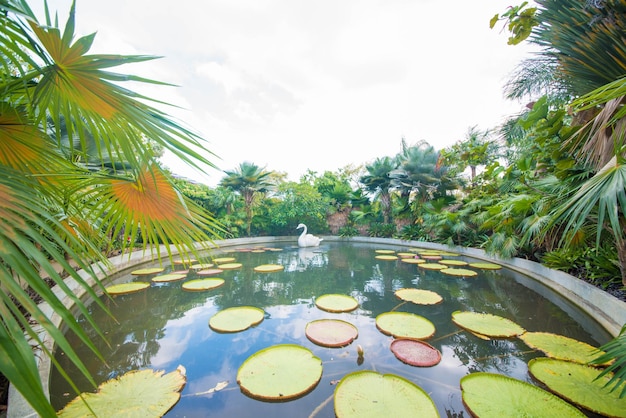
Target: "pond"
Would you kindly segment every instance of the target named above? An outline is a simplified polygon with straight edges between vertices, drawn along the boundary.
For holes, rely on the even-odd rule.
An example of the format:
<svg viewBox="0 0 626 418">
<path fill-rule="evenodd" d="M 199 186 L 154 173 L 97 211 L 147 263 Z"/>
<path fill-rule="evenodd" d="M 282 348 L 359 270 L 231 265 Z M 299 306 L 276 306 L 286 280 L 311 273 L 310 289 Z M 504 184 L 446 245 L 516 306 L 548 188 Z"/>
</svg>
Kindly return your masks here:
<svg viewBox="0 0 626 418">
<path fill-rule="evenodd" d="M 332 397 L 338 381 L 348 373 L 358 370 L 368 370 L 399 375 L 415 383 L 430 395 L 442 417 L 471 417 L 462 403 L 459 380 L 468 373 L 480 371 L 499 373 L 530 382 L 527 361 L 544 354 L 532 350 L 518 338 L 485 340 L 457 326 L 450 318 L 455 311 L 472 311 L 493 314 L 509 319 L 529 331 L 546 331 L 566 336 L 597 346 L 609 340 L 609 335 L 580 310 L 528 277 L 508 269 L 488 270 L 473 268 L 479 275 L 472 277 L 456 277 L 397 260 L 378 260 L 376 250 L 417 251 L 407 246 L 347 242 L 323 242 L 316 248 L 297 248 L 291 243 L 275 244 L 264 251 L 241 247 L 224 249 L 214 253 L 214 257 L 233 257 L 243 266 L 214 275 L 225 280 L 224 286 L 203 292 L 191 292 L 181 289 L 182 283 L 197 276 L 197 271 L 191 268 L 185 280 L 153 284 L 146 290 L 105 301 L 113 313 L 114 320 L 92 304 L 89 309 L 108 339 L 109 345 L 99 339 L 83 318 L 78 318 L 107 360 L 107 368 L 69 334 L 69 339 L 99 383 L 133 370 L 148 368 L 170 372 L 182 365 L 186 368 L 187 383 L 178 402 L 166 417 L 335 417 Z M 243 394 L 236 381 L 238 369 L 246 359 L 260 350 L 278 344 L 297 344 L 309 349 L 323 361 L 322 378 L 312 391 L 301 397 L 285 402 L 267 402 L 256 400 Z M 391 311 L 414 313 L 431 321 L 437 331 L 426 341 L 441 352 L 442 360 L 433 367 L 415 367 L 399 361 L 389 348 L 394 338 L 384 334 L 376 327 L 376 316 Z M 341 319 L 358 328 L 358 337 L 349 345 L 339 348 L 328 348 L 313 343 L 305 334 L 306 324 L 317 319 Z M 209 328 L 210 318 L 224 308 L 252 305 L 265 311 L 263 322 L 242 332 L 220 333 Z M 316 307 L 315 300 L 325 294 L 351 295 L 360 303 L 352 312 L 332 313 Z M 420 305 L 400 300 L 394 292 L 403 288 L 419 288 L 437 292 L 444 302 L 434 305 Z M 61 376 L 53 370 L 50 380 L 51 401 L 58 410 L 75 396 Z M 256 273 L 252 268 L 265 264 L 284 265 L 283 272 Z M 116 283 L 151 279 L 131 275 L 130 270 L 113 278 Z M 72 373 L 82 391 L 91 389 L 80 375 Z M 73 370 L 61 352 L 55 355 L 68 370 Z M 450 255 L 446 258 L 470 262 L 475 261 L 465 256 Z M 219 391 L 202 394 L 223 383 L 227 385 Z M 364 349 L 363 361 L 358 360 L 357 345 Z M 175 265 L 164 270 L 161 274 L 184 267 Z"/>
</svg>

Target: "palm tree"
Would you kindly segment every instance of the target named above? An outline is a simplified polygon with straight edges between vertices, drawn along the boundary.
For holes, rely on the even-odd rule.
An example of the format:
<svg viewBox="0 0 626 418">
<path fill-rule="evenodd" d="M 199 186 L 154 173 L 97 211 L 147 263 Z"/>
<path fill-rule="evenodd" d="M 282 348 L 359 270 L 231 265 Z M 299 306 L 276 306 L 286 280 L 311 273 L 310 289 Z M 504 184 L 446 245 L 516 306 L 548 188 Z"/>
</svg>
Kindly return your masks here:
<svg viewBox="0 0 626 418">
<path fill-rule="evenodd" d="M 384 223 L 389 224 L 391 217 L 391 199 L 390 190 L 392 183 L 390 173 L 398 167 L 397 161 L 390 157 L 382 157 L 375 159 L 372 163 L 365 166 L 367 173 L 360 177 L 359 181 L 364 185 L 366 190 L 380 200 Z"/>
<path fill-rule="evenodd" d="M 81 286 L 96 303 L 106 309 L 86 279 L 77 273 L 66 258 L 71 259 L 103 289 L 93 263 L 97 261 L 103 269 L 108 265 L 102 246 L 109 246 L 106 237 L 122 235 L 125 250 L 128 237 L 135 236 L 141 227 L 144 248 L 159 258 L 158 243 L 169 242 L 184 255 L 196 254 L 196 242 L 210 242 L 217 225 L 210 215 L 179 194 L 167 172 L 158 165 L 154 148 L 144 146 L 148 140 L 179 157 L 182 161 L 197 168 L 213 164 L 194 150 L 202 147 L 204 140 L 149 104 L 150 100 L 120 86 L 124 80 L 157 83 L 139 77 L 109 72 L 111 67 L 154 59 L 147 56 L 88 55 L 95 34 L 74 40 L 75 8 L 73 3 L 63 31 L 46 10 L 46 23 L 40 24 L 24 0 L 0 0 L 0 92 L 0 224 L 0 371 L 41 416 L 53 416 L 55 412 L 43 390 L 32 345 L 36 345 L 55 362 L 39 331 L 40 326 L 95 387 L 95 383 L 59 329 L 29 295 L 27 287 L 50 306 L 68 328 L 97 354 L 96 349 L 61 299 L 68 296 L 89 320 L 87 308 L 62 279 L 66 273 Z M 90 154 L 108 165 L 108 170 L 91 170 L 78 158 L 65 157 Z M 42 274 L 59 286 L 64 296 L 53 293 L 42 278 Z M 66 142 L 63 137 L 79 140 Z M 57 264 L 65 273 L 58 273 Z"/>
<path fill-rule="evenodd" d="M 250 162 L 242 162 L 234 171 L 225 171 L 226 176 L 220 182 L 220 186 L 232 189 L 240 194 L 244 201 L 247 223 L 247 235 L 250 236 L 253 213 L 254 200 L 257 195 L 270 191 L 273 185 L 270 181 L 271 173 L 260 167 Z"/>
</svg>

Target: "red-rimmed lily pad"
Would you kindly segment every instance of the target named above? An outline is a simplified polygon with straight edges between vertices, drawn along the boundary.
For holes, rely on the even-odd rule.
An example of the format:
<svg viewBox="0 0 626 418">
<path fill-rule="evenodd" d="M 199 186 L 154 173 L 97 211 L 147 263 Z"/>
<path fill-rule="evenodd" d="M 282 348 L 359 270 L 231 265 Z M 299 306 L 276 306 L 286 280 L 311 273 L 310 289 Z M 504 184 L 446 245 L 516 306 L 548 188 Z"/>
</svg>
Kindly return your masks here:
<svg viewBox="0 0 626 418">
<path fill-rule="evenodd" d="M 419 267 L 426 270 L 442 270 L 450 267 L 448 266 L 437 263 L 433 263 L 425 262 L 427 263 L 418 264 Z"/>
<path fill-rule="evenodd" d="M 217 268 L 224 270 L 234 270 L 238 269 L 242 267 L 242 263 L 225 263 L 217 266 Z"/>
<path fill-rule="evenodd" d="M 266 313 L 262 309 L 250 306 L 241 306 L 239 307 L 233 307 L 222 310 L 218 312 L 209 319 L 209 327 L 216 331 L 228 333 L 239 332 L 245 330 L 262 322 Z"/>
<path fill-rule="evenodd" d="M 132 275 L 147 275 L 156 274 L 160 273 L 164 271 L 164 268 L 160 267 L 154 267 L 152 268 L 148 268 L 138 269 L 131 272 Z"/>
<path fill-rule="evenodd" d="M 316 298 L 315 303 L 318 308 L 328 312 L 332 312 L 336 313 L 343 312 L 349 312 L 357 309 L 358 305 L 358 301 L 354 297 L 346 295 L 340 294 L 326 294 Z"/>
<path fill-rule="evenodd" d="M 181 287 L 185 290 L 190 291 L 204 291 L 214 289 L 221 286 L 225 283 L 224 279 L 218 278 L 205 278 L 203 279 L 196 279 L 188 281 L 183 283 Z"/>
<path fill-rule="evenodd" d="M 467 269 L 457 268 L 453 268 L 447 267 L 449 268 L 441 269 L 440 271 L 445 274 L 458 277 L 474 277 L 478 275 L 477 271 Z"/>
<path fill-rule="evenodd" d="M 195 263 L 197 264 L 192 264 L 190 267 L 191 270 L 201 270 L 210 268 L 214 266 L 214 264 L 212 263 Z"/>
<path fill-rule="evenodd" d="M 212 268 L 210 269 L 200 270 L 195 273 L 199 276 L 206 276 L 218 274 L 222 273 L 224 270 L 217 268 Z"/>
<path fill-rule="evenodd" d="M 463 401 L 473 416 L 480 417 L 577 417 L 584 418 L 585 416 L 580 410 L 551 393 L 529 383 L 506 376 L 498 374 L 483 372 L 477 372 L 464 376 L 460 381 Z"/>
<path fill-rule="evenodd" d="M 415 314 L 403 312 L 386 312 L 376 316 L 376 327 L 383 333 L 398 338 L 403 337 L 417 339 L 426 339 L 432 337 L 435 332 L 435 326 L 431 321 L 421 316 Z"/>
<path fill-rule="evenodd" d="M 357 371 L 344 376 L 336 387 L 334 395 L 334 406 L 336 418 L 370 418 L 391 417 L 396 418 L 411 417 L 438 418 L 439 414 L 434 402 L 424 390 L 412 382 L 402 377 L 391 374 L 382 374 L 372 371 Z"/>
<path fill-rule="evenodd" d="M 412 264 L 421 264 L 426 263 L 426 260 L 418 258 L 401 258 L 400 261 L 405 263 Z"/>
<path fill-rule="evenodd" d="M 441 353 L 434 347 L 423 341 L 404 338 L 399 338 L 392 341 L 390 348 L 394 355 L 401 361 L 412 366 L 425 367 L 430 367 L 438 364 L 441 360 Z"/>
<path fill-rule="evenodd" d="M 254 272 L 258 272 L 266 273 L 284 271 L 284 267 L 283 265 L 275 264 L 265 264 L 254 267 Z"/>
<path fill-rule="evenodd" d="M 499 316 L 491 314 L 466 311 L 456 311 L 452 313 L 452 321 L 460 327 L 481 335 L 492 337 L 503 338 L 514 337 L 524 333 L 525 329 L 509 319 Z"/>
<path fill-rule="evenodd" d="M 432 305 L 440 303 L 444 300 L 438 293 L 428 290 L 422 289 L 408 288 L 404 288 L 396 291 L 395 296 L 401 299 L 407 301 L 417 304 L 426 305 Z"/>
<path fill-rule="evenodd" d="M 168 274 L 160 275 L 152 278 L 151 280 L 158 283 L 161 282 L 168 282 L 181 280 L 188 276 L 186 275 L 188 274 L 178 273 L 170 273 Z"/>
<path fill-rule="evenodd" d="M 104 289 L 111 295 L 117 295 L 128 294 L 138 292 L 146 289 L 150 287 L 150 283 L 146 282 L 136 281 L 138 282 L 133 282 L 117 284 L 108 286 Z"/>
<path fill-rule="evenodd" d="M 388 261 L 393 261 L 398 260 L 398 256 L 389 254 L 384 254 L 380 255 L 376 255 L 375 258 L 375 259 L 379 260 Z"/>
<path fill-rule="evenodd" d="M 305 328 L 305 333 L 308 339 L 314 343 L 326 347 L 343 347 L 348 345 L 358 337 L 358 331 L 356 327 L 348 322 L 342 320 L 332 319 L 320 319 L 308 323 Z"/>
<path fill-rule="evenodd" d="M 180 399 L 180 392 L 186 384 L 184 368 L 180 367 L 176 370 L 165 375 L 163 371 L 148 370 L 130 371 L 119 377 L 105 382 L 100 385 L 96 393 L 88 392 L 73 400 L 57 413 L 59 417 L 93 417 L 94 412 L 98 417 L 160 417 L 166 414 Z M 91 409 L 87 406 L 86 401 Z"/>
<path fill-rule="evenodd" d="M 530 374 L 536 379 L 548 387 L 548 389 L 573 403 L 591 411 L 610 417 L 626 417 L 626 397 L 620 398 L 621 387 L 611 392 L 610 387 L 605 387 L 612 377 L 611 373 L 599 378 L 601 370 L 593 367 L 567 361 L 543 357 L 532 359 L 528 365 Z"/>
<path fill-rule="evenodd" d="M 592 345 L 564 336 L 546 332 L 526 332 L 518 337 L 523 341 L 531 348 L 541 351 L 549 357 L 562 360 L 572 361 L 577 363 L 586 364 L 592 360 L 605 353 Z"/>
<path fill-rule="evenodd" d="M 269 347 L 255 353 L 243 362 L 237 373 L 237 381 L 243 393 L 255 399 L 270 401 L 286 401 L 300 397 L 314 389 L 321 379 L 322 371 L 322 361 L 307 348 L 293 344 L 283 344 Z"/>
<path fill-rule="evenodd" d="M 486 270 L 497 270 L 502 268 L 502 266 L 498 264 L 485 262 L 473 262 L 475 263 L 470 263 L 469 266 L 472 267 L 481 269 Z"/>
</svg>

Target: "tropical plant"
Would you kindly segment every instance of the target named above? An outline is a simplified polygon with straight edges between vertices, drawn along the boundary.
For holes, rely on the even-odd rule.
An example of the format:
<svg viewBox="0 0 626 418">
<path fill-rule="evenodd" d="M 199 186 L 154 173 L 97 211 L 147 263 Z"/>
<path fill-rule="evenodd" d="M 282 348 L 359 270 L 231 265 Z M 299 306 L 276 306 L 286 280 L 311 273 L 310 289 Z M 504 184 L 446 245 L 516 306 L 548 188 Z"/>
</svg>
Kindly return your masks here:
<svg viewBox="0 0 626 418">
<path fill-rule="evenodd" d="M 473 185 L 477 173 L 476 171 L 478 166 L 485 166 L 496 160 L 498 157 L 497 153 L 498 147 L 496 143 L 490 139 L 490 131 L 480 131 L 476 125 L 468 129 L 464 140 L 459 141 L 447 149 L 442 150 L 441 155 L 441 162 L 447 166 L 456 168 L 459 172 L 463 172 L 468 166 L 470 169 L 470 179 Z"/>
<path fill-rule="evenodd" d="M 247 222 L 246 227 L 247 235 L 250 236 L 254 205 L 256 196 L 261 196 L 268 192 L 273 188 L 273 184 L 270 180 L 271 173 L 253 163 L 247 162 L 242 162 L 237 168 L 231 171 L 225 171 L 226 176 L 220 181 L 220 186 L 231 189 L 240 194 L 243 199 Z"/>
<path fill-rule="evenodd" d="M 52 337 L 57 345 L 95 387 L 95 383 L 61 331 L 29 296 L 30 290 L 49 305 L 70 331 L 95 352 L 95 346 L 60 299 L 68 296 L 89 321 L 90 316 L 84 304 L 64 282 L 63 277 L 68 274 L 102 307 L 106 309 L 90 285 L 70 264 L 69 259 L 98 283 L 98 270 L 90 266 L 98 260 L 105 269 L 108 262 L 100 248 L 110 237 L 122 235 L 123 250 L 129 250 L 128 238 L 137 236 L 141 226 L 142 246 L 160 257 L 157 247 L 160 242 L 171 242 L 183 255 L 195 253 L 196 242 L 207 242 L 213 238 L 218 227 L 211 216 L 180 194 L 173 185 L 169 174 L 157 164 L 155 147 L 145 147 L 147 140 L 198 169 L 212 163 L 193 150 L 203 148 L 203 139 L 175 122 L 160 110 L 147 104 L 151 100 L 119 86 L 125 80 L 148 83 L 157 83 L 140 77 L 109 72 L 111 67 L 150 60 L 149 56 L 88 55 L 95 34 L 74 40 L 75 4 L 71 6 L 69 17 L 63 30 L 52 20 L 46 6 L 45 23 L 40 24 L 25 0 L 2 0 L 0 4 L 0 92 L 0 243 L 0 314 L 0 370 L 41 416 L 53 416 L 55 412 L 43 391 L 32 346 L 36 345 L 59 367 L 38 330 L 39 325 Z M 106 170 L 90 170 L 84 160 L 67 156 L 92 155 Z M 52 292 L 42 275 L 61 288 L 62 296 Z"/>
<path fill-rule="evenodd" d="M 383 223 L 389 223 L 391 219 L 391 201 L 390 190 L 392 183 L 390 173 L 398 167 L 397 161 L 390 157 L 381 157 L 375 159 L 373 162 L 365 166 L 367 173 L 360 177 L 359 181 L 365 188 L 367 192 L 371 193 L 374 197 L 380 201 L 383 215 Z"/>
</svg>

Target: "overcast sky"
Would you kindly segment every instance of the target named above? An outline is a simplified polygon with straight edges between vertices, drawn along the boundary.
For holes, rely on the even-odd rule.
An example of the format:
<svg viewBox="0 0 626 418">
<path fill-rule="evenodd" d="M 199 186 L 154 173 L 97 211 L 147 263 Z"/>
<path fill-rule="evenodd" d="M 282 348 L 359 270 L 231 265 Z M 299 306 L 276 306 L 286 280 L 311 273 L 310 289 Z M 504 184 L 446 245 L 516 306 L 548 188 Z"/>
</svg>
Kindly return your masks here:
<svg viewBox="0 0 626 418">
<path fill-rule="evenodd" d="M 524 103 L 505 101 L 502 87 L 520 61 L 530 56 L 529 47 L 506 45 L 507 34 L 498 29 L 488 29 L 491 16 L 504 12 L 511 2 L 500 0 L 238 0 L 109 0 L 105 1 L 77 0 L 77 35 L 98 32 L 91 53 L 141 54 L 163 56 L 159 60 L 126 68 L 122 71 L 175 84 L 179 87 L 152 87 L 140 92 L 180 107 L 165 110 L 206 139 L 208 149 L 219 156 L 211 159 L 222 170 L 232 170 L 245 160 L 274 171 L 287 172 L 294 182 L 308 169 L 321 173 L 370 162 L 379 157 L 398 154 L 403 136 L 410 145 L 424 139 L 439 150 L 464 138 L 468 128 L 490 129 L 521 110 Z M 199 174 L 166 157 L 165 164 L 174 172 L 214 186 L 225 174 L 211 169 Z M 50 9 L 59 11 L 60 22 L 65 22 L 71 0 L 49 0 Z"/>
</svg>

